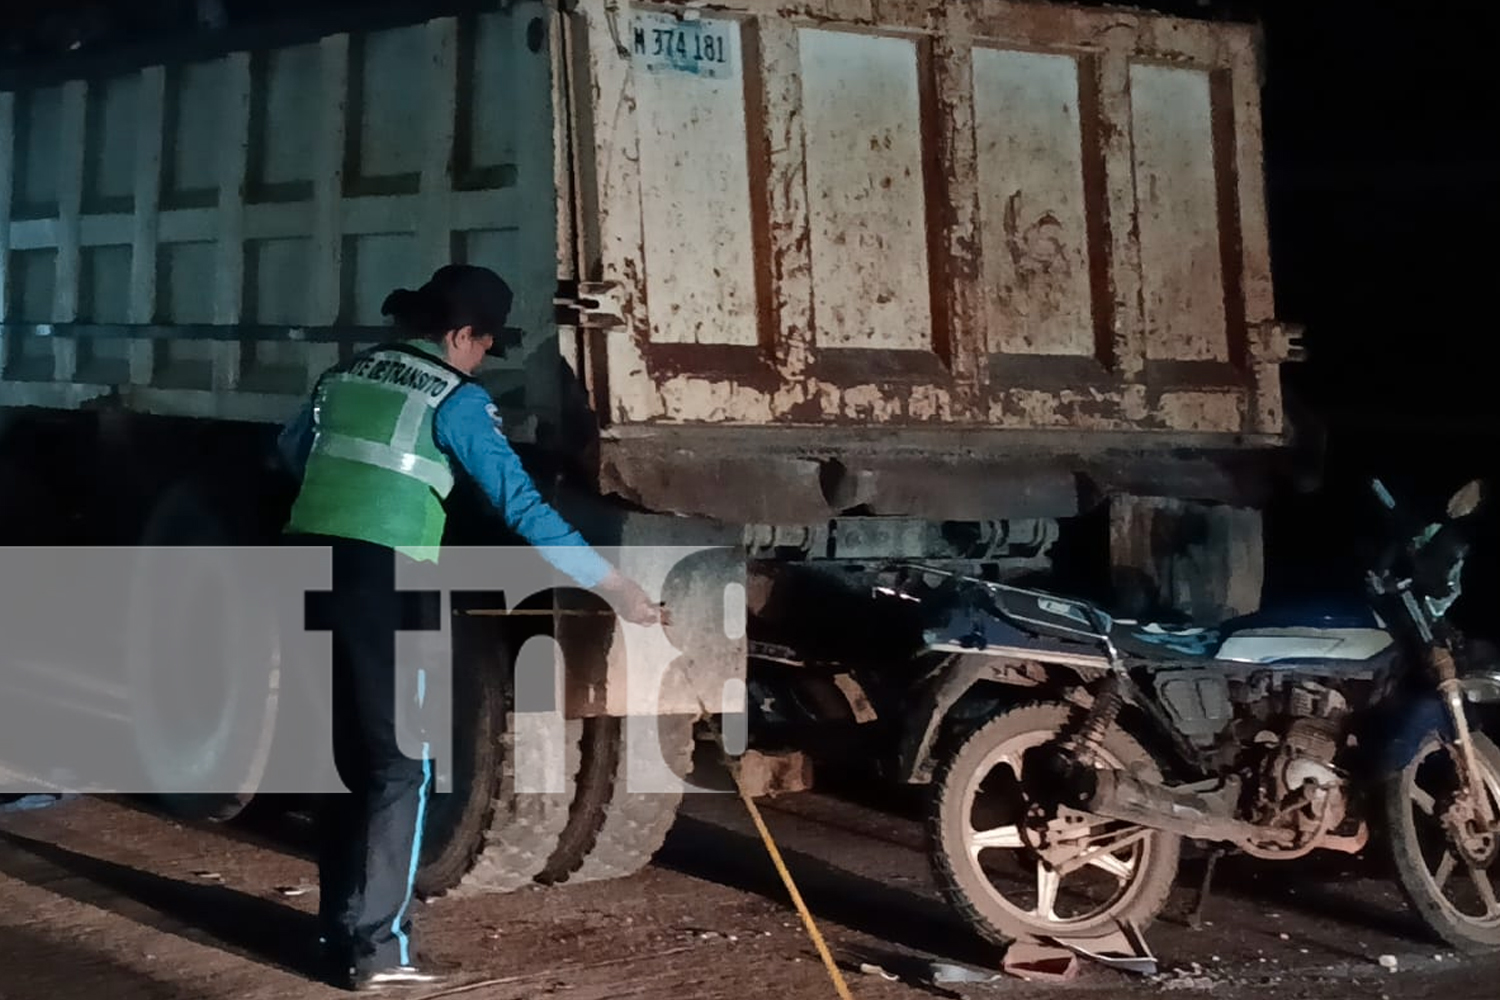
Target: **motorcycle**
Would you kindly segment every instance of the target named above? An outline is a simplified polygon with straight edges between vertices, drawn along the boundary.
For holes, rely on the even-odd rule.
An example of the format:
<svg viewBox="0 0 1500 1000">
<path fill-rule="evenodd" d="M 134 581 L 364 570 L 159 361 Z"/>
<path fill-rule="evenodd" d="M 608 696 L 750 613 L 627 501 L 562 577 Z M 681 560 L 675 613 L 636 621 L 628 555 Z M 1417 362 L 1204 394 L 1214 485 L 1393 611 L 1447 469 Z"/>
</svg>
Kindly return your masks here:
<svg viewBox="0 0 1500 1000">
<path fill-rule="evenodd" d="M 995 941 L 1104 933 L 1127 920 L 1142 928 L 1159 914 L 1176 879 L 1183 839 L 1272 861 L 1301 858 L 1318 849 L 1356 854 L 1381 831 L 1407 902 L 1441 938 L 1462 951 L 1500 946 L 1500 910 L 1492 874 L 1500 831 L 1500 750 L 1474 723 L 1471 707 L 1500 702 L 1500 669 L 1448 622 L 1485 492 L 1477 481 L 1458 491 L 1435 524 L 1417 522 L 1377 479 L 1371 486 L 1388 518 L 1389 540 L 1365 578 L 1367 600 L 1357 614 L 1287 617 L 1262 612 L 1206 628 L 1117 620 L 1091 602 L 921 566 L 907 566 L 903 583 L 883 591 L 917 603 L 929 614 L 923 646 L 946 657 L 985 661 L 991 706 L 978 722 L 960 727 L 936 766 L 929 830 L 936 878 L 949 902 L 984 936 Z M 1003 692 L 1021 684 L 1031 693 L 1020 699 Z"/>
</svg>

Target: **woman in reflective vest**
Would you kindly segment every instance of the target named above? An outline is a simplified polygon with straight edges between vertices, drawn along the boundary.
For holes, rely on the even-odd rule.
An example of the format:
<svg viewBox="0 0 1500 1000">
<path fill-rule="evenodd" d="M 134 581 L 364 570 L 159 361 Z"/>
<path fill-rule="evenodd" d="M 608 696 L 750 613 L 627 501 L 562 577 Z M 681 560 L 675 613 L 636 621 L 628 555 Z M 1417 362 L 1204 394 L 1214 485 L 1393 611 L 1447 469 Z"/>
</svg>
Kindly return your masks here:
<svg viewBox="0 0 1500 1000">
<path fill-rule="evenodd" d="M 482 266 L 448 265 L 417 290 L 399 289 L 388 297 L 381 312 L 394 318 L 405 338 L 363 352 L 323 374 L 311 398 L 279 438 L 283 458 L 302 482 L 285 530 L 290 542 L 331 548 L 333 585 L 329 608 L 334 651 L 334 752 L 340 775 L 353 794 L 331 796 L 322 826 L 320 919 L 325 950 L 336 978 L 355 989 L 434 981 L 439 975 L 412 954 L 410 908 L 431 774 L 430 761 L 407 758 L 396 735 L 394 631 L 403 616 L 394 581 L 396 559 L 437 560 L 456 463 L 472 477 L 511 528 L 581 586 L 609 592 L 626 620 L 651 625 L 662 615 L 641 588 L 608 564 L 540 495 L 504 436 L 491 397 L 472 377 L 508 318 L 513 293 L 500 277 Z"/>
</svg>

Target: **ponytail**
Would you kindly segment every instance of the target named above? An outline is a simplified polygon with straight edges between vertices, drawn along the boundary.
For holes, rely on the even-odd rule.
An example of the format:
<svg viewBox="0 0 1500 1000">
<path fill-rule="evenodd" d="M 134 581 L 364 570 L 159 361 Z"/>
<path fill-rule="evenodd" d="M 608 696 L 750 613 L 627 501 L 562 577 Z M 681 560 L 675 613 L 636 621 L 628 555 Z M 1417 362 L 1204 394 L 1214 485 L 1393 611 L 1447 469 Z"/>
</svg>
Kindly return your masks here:
<svg viewBox="0 0 1500 1000">
<path fill-rule="evenodd" d="M 397 325 L 408 332 L 435 340 L 440 338 L 452 326 L 445 302 L 428 288 L 424 287 L 416 290 L 398 289 L 390 293 L 381 306 L 382 315 L 393 317 Z"/>
</svg>

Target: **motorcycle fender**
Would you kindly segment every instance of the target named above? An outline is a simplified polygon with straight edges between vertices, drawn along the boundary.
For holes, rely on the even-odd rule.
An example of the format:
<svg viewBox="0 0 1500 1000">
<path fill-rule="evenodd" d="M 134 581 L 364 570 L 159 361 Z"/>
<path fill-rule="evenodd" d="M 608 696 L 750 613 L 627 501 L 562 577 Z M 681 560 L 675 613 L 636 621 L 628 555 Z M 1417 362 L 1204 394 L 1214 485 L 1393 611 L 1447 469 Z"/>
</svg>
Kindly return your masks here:
<svg viewBox="0 0 1500 1000">
<path fill-rule="evenodd" d="M 932 780 L 938 762 L 934 751 L 941 727 L 960 701 L 977 685 L 986 681 L 1021 689 L 1034 688 L 1038 682 L 1020 666 L 1005 659 L 972 655 L 957 656 L 947 668 L 930 680 L 904 722 L 897 764 L 897 779 L 903 783 L 926 784 Z M 1080 677 L 1063 667 L 1058 683 L 1078 682 Z"/>
</svg>

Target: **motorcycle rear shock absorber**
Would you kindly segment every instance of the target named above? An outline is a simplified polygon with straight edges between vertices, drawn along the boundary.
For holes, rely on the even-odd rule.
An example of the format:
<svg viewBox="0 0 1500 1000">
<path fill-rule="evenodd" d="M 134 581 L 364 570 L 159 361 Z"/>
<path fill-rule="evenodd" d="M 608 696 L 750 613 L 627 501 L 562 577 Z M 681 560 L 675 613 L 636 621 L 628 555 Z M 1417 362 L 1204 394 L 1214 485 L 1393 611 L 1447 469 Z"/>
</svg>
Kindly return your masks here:
<svg viewBox="0 0 1500 1000">
<path fill-rule="evenodd" d="M 1114 724 L 1123 705 L 1124 698 L 1122 681 L 1118 674 L 1111 674 L 1104 681 L 1077 733 L 1068 742 L 1068 748 L 1078 762 L 1086 767 L 1093 767 L 1105 736 Z"/>
<path fill-rule="evenodd" d="M 1059 806 L 1085 810 L 1096 791 L 1097 781 L 1095 766 L 1105 736 L 1115 721 L 1124 702 L 1123 683 L 1117 674 L 1105 680 L 1078 729 L 1055 743 L 1042 744 L 1025 751 L 1022 767 L 1022 783 L 1028 797 L 1042 805 L 1045 813 L 1050 817 Z"/>
</svg>

